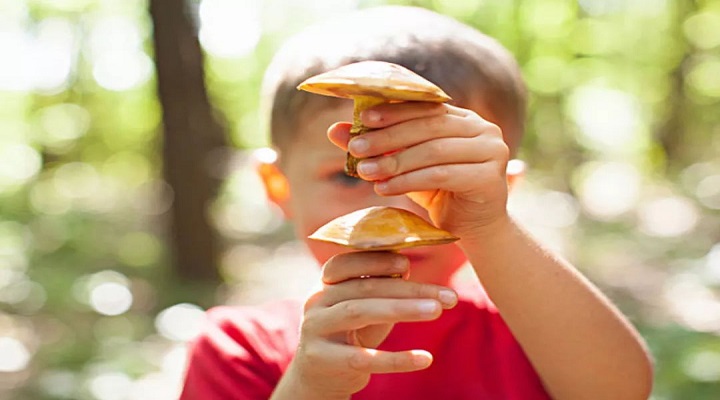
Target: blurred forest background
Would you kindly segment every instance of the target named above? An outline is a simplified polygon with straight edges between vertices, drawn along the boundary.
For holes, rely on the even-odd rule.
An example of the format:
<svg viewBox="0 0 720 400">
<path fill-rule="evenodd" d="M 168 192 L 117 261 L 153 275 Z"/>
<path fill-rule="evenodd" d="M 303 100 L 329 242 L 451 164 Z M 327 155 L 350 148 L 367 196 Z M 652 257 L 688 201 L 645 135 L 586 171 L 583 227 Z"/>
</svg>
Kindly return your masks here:
<svg viewBox="0 0 720 400">
<path fill-rule="evenodd" d="M 184 343 L 195 334 L 204 309 L 220 303 L 249 304 L 277 296 L 302 294 L 318 272 L 276 210 L 267 204 L 253 168 L 253 159 L 272 155 L 259 149 L 267 145 L 259 110 L 259 87 L 263 71 L 280 42 L 302 27 L 351 9 L 389 3 L 427 7 L 465 21 L 498 38 L 518 57 L 532 93 L 528 135 L 520 156 L 529 166 L 529 177 L 510 202 L 514 213 L 549 244 L 566 254 L 632 318 L 648 341 L 658 364 L 654 399 L 720 399 L 720 0 L 419 0 L 415 1 L 301 0 L 0 0 L 0 399 L 83 399 L 116 400 L 176 398 L 185 360 Z"/>
</svg>

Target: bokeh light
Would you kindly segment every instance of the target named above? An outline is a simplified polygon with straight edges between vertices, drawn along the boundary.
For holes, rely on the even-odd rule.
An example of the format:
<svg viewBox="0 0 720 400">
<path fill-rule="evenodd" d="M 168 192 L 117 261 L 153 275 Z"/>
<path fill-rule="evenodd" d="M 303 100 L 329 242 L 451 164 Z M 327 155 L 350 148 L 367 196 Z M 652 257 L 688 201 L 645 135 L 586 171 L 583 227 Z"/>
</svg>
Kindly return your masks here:
<svg viewBox="0 0 720 400">
<path fill-rule="evenodd" d="M 214 56 L 231 58 L 244 56 L 254 49 L 261 37 L 261 21 L 260 8 L 263 3 L 251 0 L 203 0 L 199 7 L 200 25 L 199 38 L 204 49 Z"/>
<path fill-rule="evenodd" d="M 155 325 L 158 332 L 163 336 L 171 340 L 180 341 L 187 341 L 193 339 L 200 331 L 205 318 L 203 309 L 195 305 L 186 303 L 182 303 L 170 307 L 160 312 L 155 320 Z"/>
<path fill-rule="evenodd" d="M 24 344 L 15 338 L 7 337 L 0 337 L 0 354 L 3 354 L 0 358 L 0 372 L 16 372 L 24 370 L 28 365 L 31 359 L 31 353 Z"/>
<path fill-rule="evenodd" d="M 581 170 L 581 181 L 579 191 L 579 199 L 585 211 L 599 220 L 612 220 L 634 209 L 640 198 L 642 179 L 640 172 L 637 168 L 630 164 L 614 162 L 607 163 L 592 163 L 585 166 Z"/>
<path fill-rule="evenodd" d="M 105 282 L 98 285 L 91 289 L 90 294 L 90 304 L 94 310 L 103 315 L 119 315 L 124 313 L 131 307 L 133 299 L 132 294 L 128 288 L 121 284 L 113 282 Z"/>
<path fill-rule="evenodd" d="M 108 372 L 99 374 L 90 379 L 89 386 L 90 391 L 95 398 L 99 400 L 122 400 L 126 399 L 133 380 L 130 377 L 123 373 L 117 372 Z"/>
<path fill-rule="evenodd" d="M 643 145 L 640 127 L 640 110 L 635 98 L 629 94 L 618 90 L 591 86 L 577 89 L 570 100 L 570 112 L 580 129 L 580 139 L 582 143 L 592 148 L 615 153 L 623 153 L 637 149 L 638 145 Z"/>
<path fill-rule="evenodd" d="M 38 151 L 32 147 L 26 144 L 17 143 L 11 144 L 4 144 L 0 143 L 0 193 L 5 190 L 15 187 L 24 183 L 31 179 L 39 172 L 42 165 L 42 158 Z"/>
<path fill-rule="evenodd" d="M 640 204 L 639 213 L 639 219 L 640 229 L 650 235 L 662 237 L 677 237 L 688 233 L 694 229 L 698 221 L 698 211 L 692 202 L 685 198 L 676 196 L 668 196 L 651 199 Z"/>
</svg>

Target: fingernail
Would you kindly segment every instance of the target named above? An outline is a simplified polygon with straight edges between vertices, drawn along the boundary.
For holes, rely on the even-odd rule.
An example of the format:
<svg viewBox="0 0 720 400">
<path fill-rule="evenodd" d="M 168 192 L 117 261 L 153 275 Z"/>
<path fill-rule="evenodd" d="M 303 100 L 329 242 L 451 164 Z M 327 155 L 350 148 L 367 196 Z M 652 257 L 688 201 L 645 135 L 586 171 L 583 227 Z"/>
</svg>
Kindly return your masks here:
<svg viewBox="0 0 720 400">
<path fill-rule="evenodd" d="M 455 305 L 457 301 L 457 297 L 455 293 L 453 291 L 449 290 L 440 290 L 438 296 L 440 302 L 444 304 L 442 305 L 450 306 Z"/>
<path fill-rule="evenodd" d="M 425 367 L 429 366 L 432 362 L 432 359 L 427 356 L 428 355 L 422 354 L 413 354 L 413 364 L 417 367 Z"/>
<path fill-rule="evenodd" d="M 399 254 L 395 257 L 395 259 L 392 266 L 394 271 L 405 271 L 407 268 L 409 262 L 407 257 Z"/>
<path fill-rule="evenodd" d="M 377 111 L 371 110 L 367 110 L 363 112 L 361 117 L 367 121 L 370 122 L 376 122 L 380 121 L 382 116 L 380 115 L 382 114 Z"/>
<path fill-rule="evenodd" d="M 349 141 L 348 148 L 351 153 L 356 154 L 366 152 L 369 148 L 369 144 L 367 140 L 363 138 L 354 138 L 350 142 Z"/>
<path fill-rule="evenodd" d="M 368 176 L 369 176 L 373 175 L 377 173 L 379 169 L 378 163 L 374 161 L 364 160 L 366 161 L 361 161 L 357 166 L 358 171 L 363 175 Z"/>
<path fill-rule="evenodd" d="M 421 300 L 416 303 L 416 307 L 419 312 L 423 314 L 433 314 L 437 312 L 438 306 L 437 302 L 432 300 Z"/>
</svg>

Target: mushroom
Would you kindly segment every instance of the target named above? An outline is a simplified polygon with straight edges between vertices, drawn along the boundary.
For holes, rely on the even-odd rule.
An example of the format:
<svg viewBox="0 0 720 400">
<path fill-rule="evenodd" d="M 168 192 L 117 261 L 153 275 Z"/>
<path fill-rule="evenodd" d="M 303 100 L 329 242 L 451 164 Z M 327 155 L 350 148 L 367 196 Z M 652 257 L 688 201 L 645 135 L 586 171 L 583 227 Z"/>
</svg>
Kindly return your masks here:
<svg viewBox="0 0 720 400">
<path fill-rule="evenodd" d="M 298 89 L 318 94 L 337 97 L 354 99 L 353 122 L 350 132 L 351 138 L 372 130 L 361 123 L 360 116 L 361 112 L 368 108 L 381 104 L 408 101 L 445 102 L 451 99 L 437 86 L 411 71 L 396 64 L 378 61 L 363 61 L 338 68 L 309 78 L 299 85 Z M 390 207 L 370 207 L 337 218 L 329 222 L 310 236 L 311 239 L 330 242 L 361 250 L 394 250 L 425 245 L 449 243 L 459 239 L 447 231 L 437 228 L 422 218 L 406 210 Z M 359 178 L 356 169 L 359 160 L 348 153 L 345 168 L 346 174 Z"/>
<path fill-rule="evenodd" d="M 459 239 L 448 232 L 437 228 L 412 212 L 402 209 L 390 207 L 375 206 L 356 211 L 337 218 L 324 225 L 312 234 L 309 238 L 321 241 L 329 242 L 360 250 L 395 250 L 426 245 L 445 244 Z"/>
<path fill-rule="evenodd" d="M 353 122 L 350 132 L 351 138 L 372 130 L 361 123 L 360 116 L 361 112 L 368 108 L 381 104 L 408 101 L 446 102 L 452 99 L 437 86 L 411 71 L 399 65 L 378 61 L 363 61 L 341 67 L 309 78 L 299 85 L 298 89 L 321 95 L 354 99 Z M 356 168 L 359 160 L 348 153 L 345 170 L 348 175 L 359 178 Z"/>
</svg>

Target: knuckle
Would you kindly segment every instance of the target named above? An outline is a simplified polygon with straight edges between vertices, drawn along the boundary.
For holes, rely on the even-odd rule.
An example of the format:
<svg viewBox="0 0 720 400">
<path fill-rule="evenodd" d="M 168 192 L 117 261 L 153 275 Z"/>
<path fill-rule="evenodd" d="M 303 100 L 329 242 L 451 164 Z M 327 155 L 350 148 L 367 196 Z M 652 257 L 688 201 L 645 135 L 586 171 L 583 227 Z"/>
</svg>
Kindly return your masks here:
<svg viewBox="0 0 720 400">
<path fill-rule="evenodd" d="M 405 369 L 406 365 L 406 357 L 405 357 L 401 354 L 394 354 L 391 358 L 391 368 L 395 371 L 402 371 Z"/>
<path fill-rule="evenodd" d="M 396 155 L 389 155 L 382 158 L 380 163 L 381 171 L 385 172 L 391 175 L 398 173 L 400 168 L 400 163 Z"/>
<path fill-rule="evenodd" d="M 372 295 L 375 291 L 377 285 L 375 279 L 360 279 L 358 283 L 358 290 L 361 295 L 366 297 Z"/>
<path fill-rule="evenodd" d="M 317 291 L 316 291 L 309 296 L 305 301 L 303 304 L 303 311 L 307 313 L 310 310 L 316 307 L 321 301 L 324 295 L 324 291 L 322 289 Z"/>
<path fill-rule="evenodd" d="M 304 359 L 311 365 L 317 365 L 321 363 L 326 362 L 325 358 L 325 353 L 321 347 L 316 343 L 306 343 L 303 347 L 302 345 Z"/>
<path fill-rule="evenodd" d="M 444 115 L 440 115 L 442 116 L 436 116 L 429 118 L 426 119 L 426 128 L 431 131 L 436 132 L 443 130 L 443 129 L 445 125 L 445 120 Z"/>
<path fill-rule="evenodd" d="M 450 176 L 450 172 L 448 166 L 440 165 L 442 166 L 437 166 L 431 170 L 429 179 L 435 184 L 440 184 L 446 182 Z"/>
<path fill-rule="evenodd" d="M 350 368 L 356 370 L 364 372 L 370 367 L 370 360 L 366 353 L 359 351 L 354 351 L 348 355 L 347 359 L 347 363 Z"/>
<path fill-rule="evenodd" d="M 358 302 L 352 301 L 347 301 L 343 303 L 342 302 L 341 307 L 342 313 L 345 318 L 353 320 L 359 319 L 363 313 L 361 308 Z"/>
<path fill-rule="evenodd" d="M 323 282 L 333 282 L 333 278 L 334 278 L 333 274 L 334 266 L 343 255 L 342 254 L 338 254 L 333 256 L 324 263 L 322 269 L 321 274 Z"/>
<path fill-rule="evenodd" d="M 303 316 L 301 324 L 300 331 L 302 336 L 314 336 L 317 331 L 317 320 L 316 315 L 312 312 L 306 312 Z"/>
<path fill-rule="evenodd" d="M 417 298 L 435 298 L 437 294 L 437 289 L 436 288 L 421 284 L 416 286 L 412 290 L 412 295 Z"/>
<path fill-rule="evenodd" d="M 509 158 L 510 151 L 509 148 L 503 139 L 501 137 L 494 140 L 492 141 L 495 152 L 501 159 L 505 159 Z"/>
<path fill-rule="evenodd" d="M 485 121 L 486 127 L 486 131 L 491 134 L 497 137 L 502 138 L 503 135 L 502 130 L 497 124 L 487 121 Z"/>
<path fill-rule="evenodd" d="M 443 156 L 445 151 L 445 147 L 442 141 L 438 140 L 428 142 L 428 149 L 427 147 L 428 154 L 429 159 L 438 159 Z"/>
</svg>

